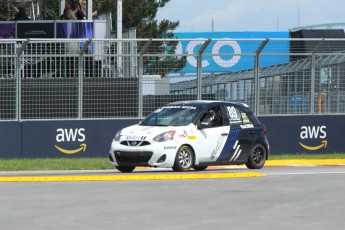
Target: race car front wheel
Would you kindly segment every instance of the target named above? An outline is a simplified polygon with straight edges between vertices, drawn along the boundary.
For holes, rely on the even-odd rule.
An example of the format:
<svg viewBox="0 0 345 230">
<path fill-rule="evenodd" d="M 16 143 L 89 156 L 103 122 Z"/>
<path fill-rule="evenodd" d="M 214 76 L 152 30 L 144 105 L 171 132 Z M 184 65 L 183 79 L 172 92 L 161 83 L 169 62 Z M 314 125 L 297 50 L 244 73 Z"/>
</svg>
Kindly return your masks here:
<svg viewBox="0 0 345 230">
<path fill-rule="evenodd" d="M 189 171 L 192 166 L 194 162 L 194 155 L 192 150 L 189 146 L 183 145 L 185 146 L 181 146 L 178 150 L 175 158 L 175 162 L 173 168 L 174 171 Z"/>
<path fill-rule="evenodd" d="M 248 160 L 246 164 L 247 168 L 252 169 L 259 169 L 263 167 L 265 163 L 267 157 L 267 153 L 265 147 L 261 144 L 255 144 L 252 148 L 249 154 Z"/>
<path fill-rule="evenodd" d="M 135 168 L 135 166 L 116 166 L 116 169 L 120 171 L 125 173 L 132 172 Z"/>
</svg>

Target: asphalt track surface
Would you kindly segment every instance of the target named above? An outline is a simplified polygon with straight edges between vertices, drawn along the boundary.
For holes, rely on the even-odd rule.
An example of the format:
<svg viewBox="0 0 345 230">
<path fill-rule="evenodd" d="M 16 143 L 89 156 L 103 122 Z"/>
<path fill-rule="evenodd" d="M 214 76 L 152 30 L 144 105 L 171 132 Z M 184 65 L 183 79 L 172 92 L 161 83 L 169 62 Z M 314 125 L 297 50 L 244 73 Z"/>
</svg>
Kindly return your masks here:
<svg viewBox="0 0 345 230">
<path fill-rule="evenodd" d="M 129 174 L 121 173 L 115 170 L 85 171 L 5 172 L 0 172 L 0 217 L 0 229 L 257 229 L 311 229 L 322 230 L 326 229 L 345 230 L 345 160 L 340 160 L 326 161 L 269 161 L 262 170 L 249 170 L 242 166 L 222 167 L 213 167 L 201 172 L 193 171 L 182 173 L 175 173 L 170 170 L 140 168 Z M 22 178 L 46 178 L 46 180 L 26 180 Z M 18 178 L 11 182 L 5 178 Z M 114 179 L 100 179 L 105 177 Z"/>
</svg>

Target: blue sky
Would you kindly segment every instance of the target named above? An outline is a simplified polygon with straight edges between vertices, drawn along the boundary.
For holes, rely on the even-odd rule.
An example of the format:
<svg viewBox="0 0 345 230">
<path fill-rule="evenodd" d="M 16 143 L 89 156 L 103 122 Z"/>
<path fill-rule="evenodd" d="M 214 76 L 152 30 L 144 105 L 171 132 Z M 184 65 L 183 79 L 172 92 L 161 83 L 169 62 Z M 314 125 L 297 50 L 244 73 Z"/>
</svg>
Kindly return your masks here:
<svg viewBox="0 0 345 230">
<path fill-rule="evenodd" d="M 180 25 L 175 32 L 203 32 L 212 31 L 212 20 L 214 31 L 222 32 L 227 31 L 286 31 L 295 27 L 329 23 L 345 23 L 345 7 L 344 0 L 171 0 L 165 7 L 159 10 L 157 17 L 158 20 L 164 19 L 168 19 L 172 21 L 180 20 Z"/>
</svg>

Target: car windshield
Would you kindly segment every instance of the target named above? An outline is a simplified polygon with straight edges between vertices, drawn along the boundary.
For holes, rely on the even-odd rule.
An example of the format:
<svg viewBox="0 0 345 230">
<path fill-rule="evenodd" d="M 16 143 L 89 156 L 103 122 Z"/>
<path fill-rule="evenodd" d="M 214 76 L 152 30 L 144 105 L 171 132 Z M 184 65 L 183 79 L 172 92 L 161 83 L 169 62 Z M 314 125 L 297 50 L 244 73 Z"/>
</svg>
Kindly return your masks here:
<svg viewBox="0 0 345 230">
<path fill-rule="evenodd" d="M 199 112 L 201 108 L 193 106 L 179 105 L 174 105 L 172 106 L 165 106 L 158 109 L 152 113 L 142 121 L 140 125 L 149 126 L 185 126 L 193 122 Z"/>
</svg>

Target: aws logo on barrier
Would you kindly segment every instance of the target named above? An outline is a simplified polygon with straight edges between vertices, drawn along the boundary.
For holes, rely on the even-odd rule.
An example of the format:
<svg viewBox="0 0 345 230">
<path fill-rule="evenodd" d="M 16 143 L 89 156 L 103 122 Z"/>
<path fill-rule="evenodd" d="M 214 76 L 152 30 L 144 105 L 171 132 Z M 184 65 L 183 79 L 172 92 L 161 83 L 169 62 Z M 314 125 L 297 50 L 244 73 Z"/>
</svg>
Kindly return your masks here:
<svg viewBox="0 0 345 230">
<path fill-rule="evenodd" d="M 299 142 L 300 146 L 305 149 L 313 151 L 318 150 L 322 148 L 326 148 L 327 147 L 327 143 L 326 136 L 327 138 L 326 126 L 302 126 L 301 129 L 300 137 L 303 141 Z M 315 141 L 319 140 L 319 142 L 320 143 L 311 145 L 310 142 L 316 143 Z"/>
<path fill-rule="evenodd" d="M 86 138 L 85 133 L 85 129 L 83 128 L 69 129 L 65 129 L 59 128 L 58 130 L 57 128 L 56 140 L 59 144 L 54 146 L 56 149 L 61 152 L 65 154 L 75 154 L 79 152 L 85 152 L 87 146 L 86 143 L 82 143 L 84 142 Z M 67 143 L 72 143 L 70 142 L 76 143 L 76 148 L 72 149 L 63 148 L 62 146 L 65 146 L 62 144 Z"/>
</svg>

